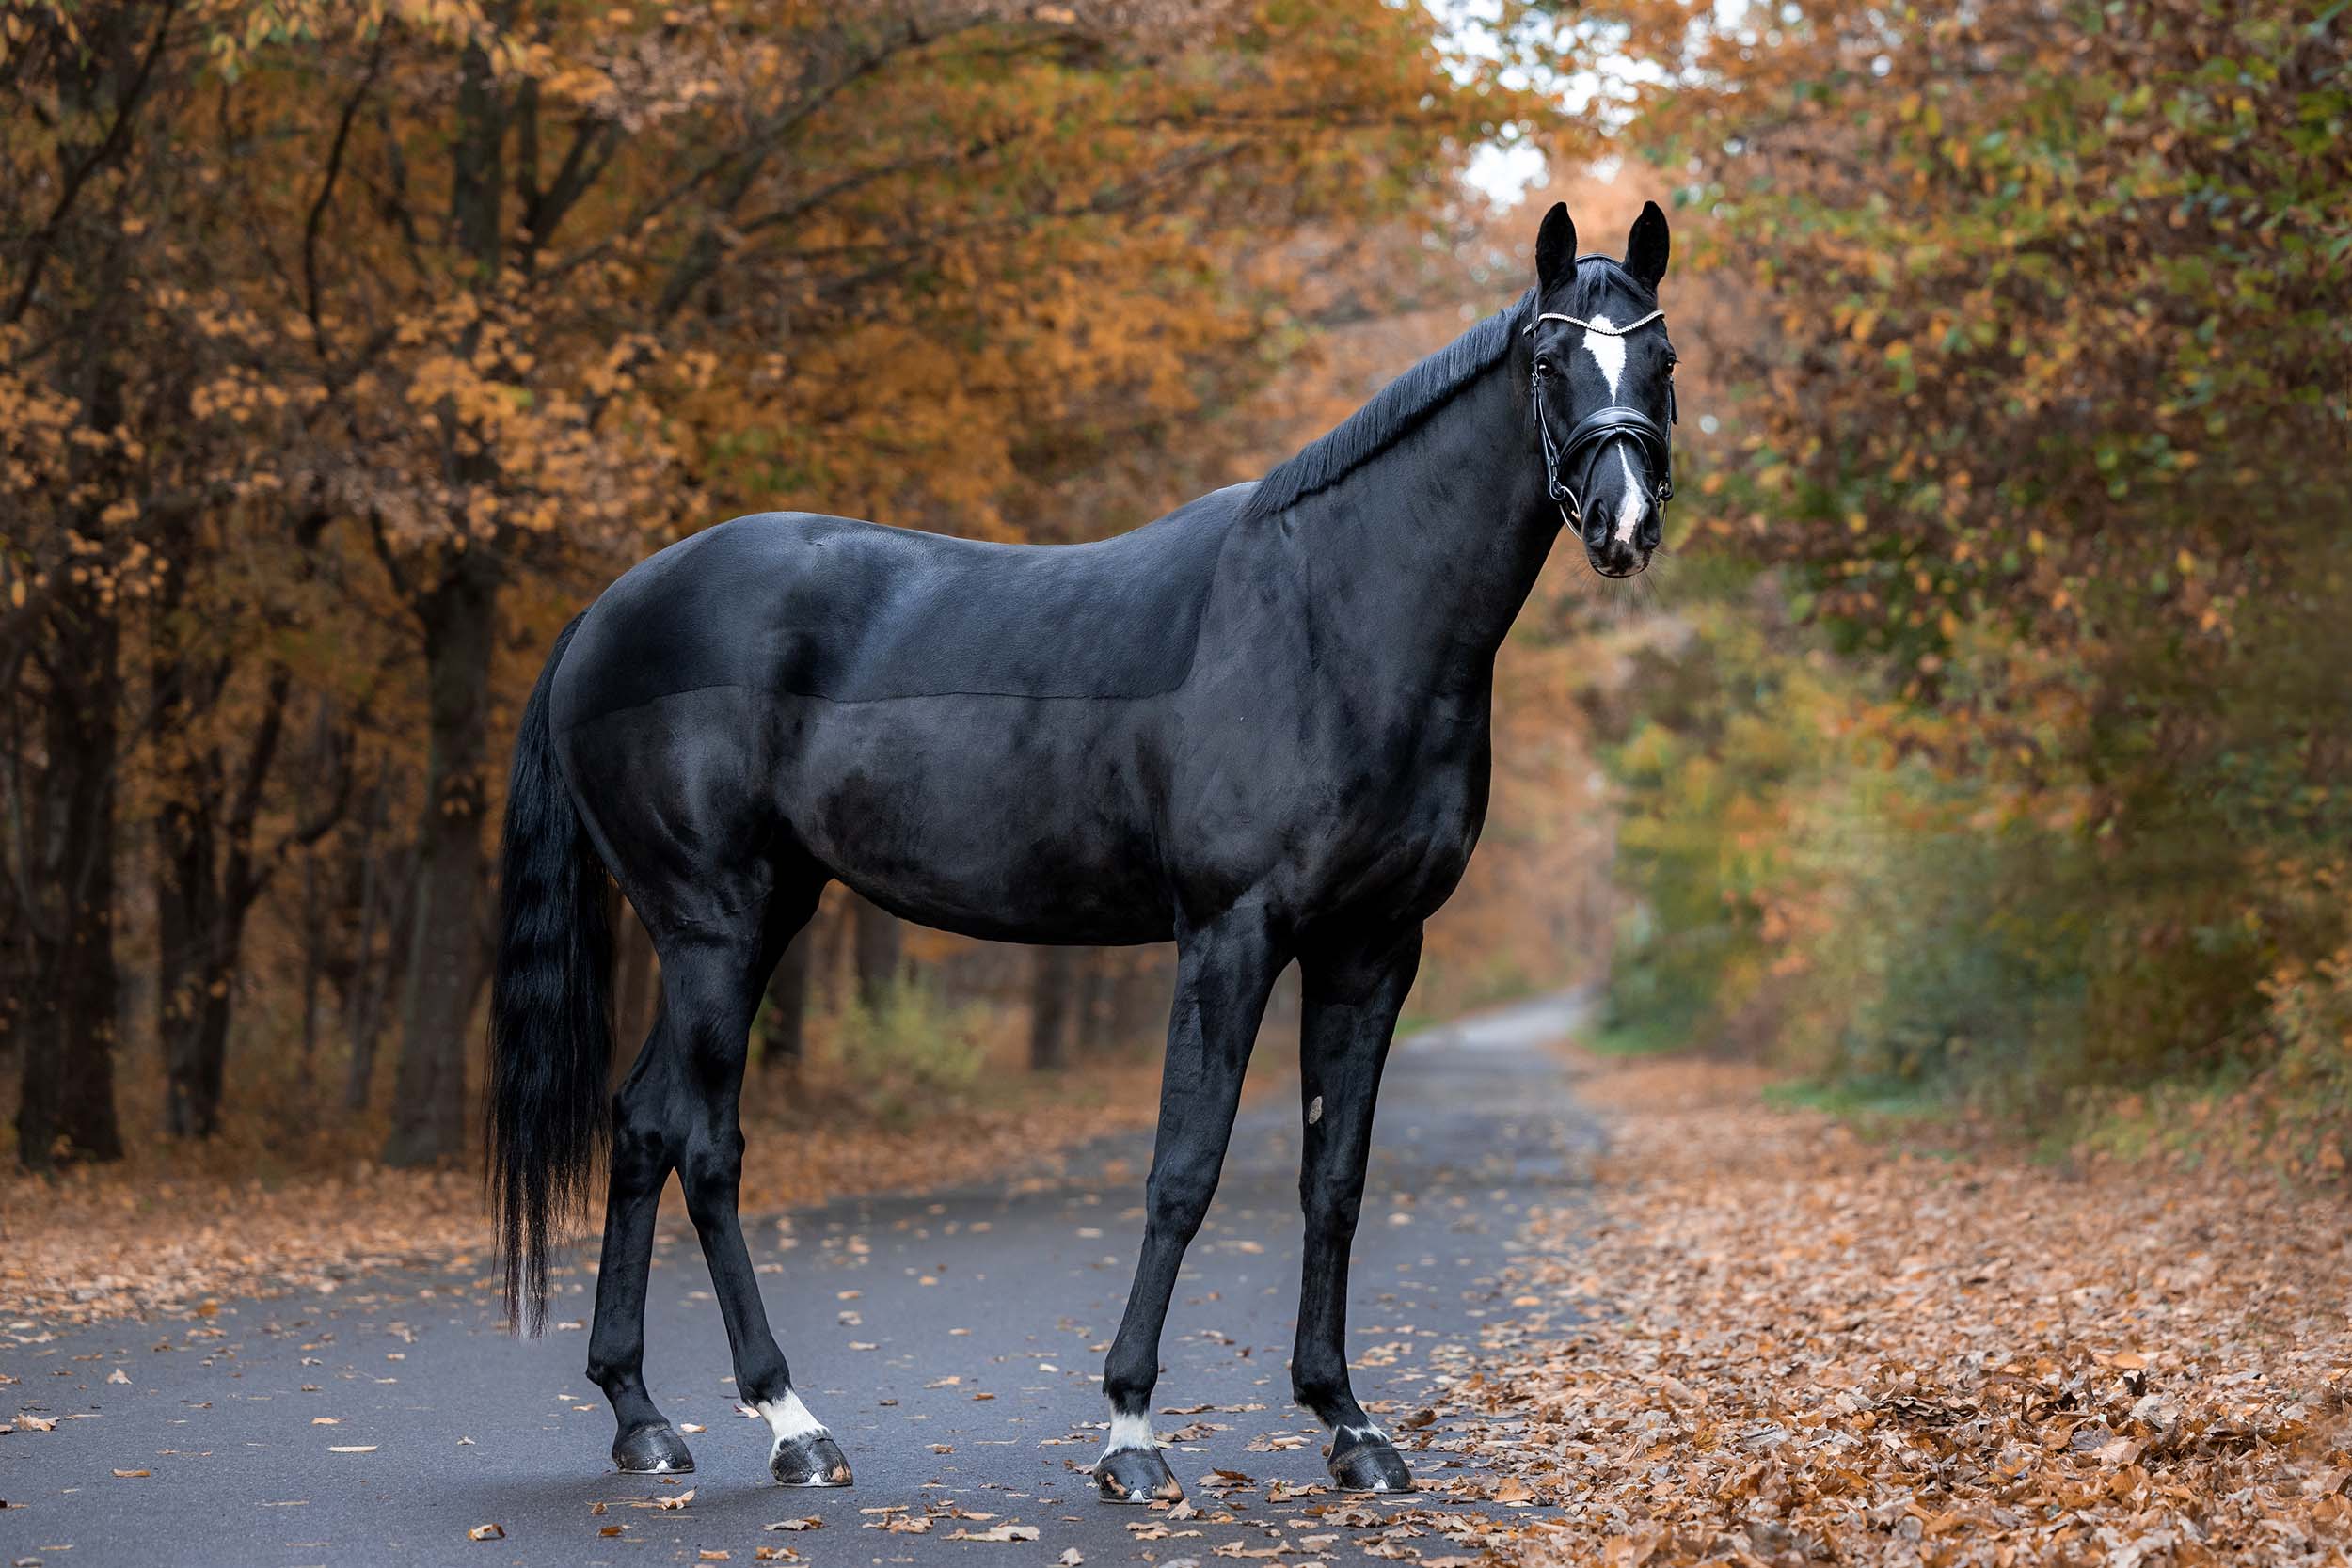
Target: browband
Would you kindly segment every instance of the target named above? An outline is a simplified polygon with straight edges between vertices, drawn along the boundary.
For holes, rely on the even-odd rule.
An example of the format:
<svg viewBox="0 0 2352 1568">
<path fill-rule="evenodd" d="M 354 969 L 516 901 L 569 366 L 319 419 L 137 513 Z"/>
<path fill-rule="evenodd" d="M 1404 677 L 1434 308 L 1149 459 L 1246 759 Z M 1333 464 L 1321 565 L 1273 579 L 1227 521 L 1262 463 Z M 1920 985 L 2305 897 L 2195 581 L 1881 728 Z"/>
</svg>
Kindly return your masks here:
<svg viewBox="0 0 2352 1568">
<path fill-rule="evenodd" d="M 1663 312 L 1661 308 L 1624 326 L 1615 326 L 1555 312 L 1540 313 L 1523 328 L 1523 334 L 1532 334 L 1537 325 L 1544 321 L 1555 321 L 1573 325 L 1588 331 L 1614 337 L 1623 337 L 1637 329 L 1662 319 Z"/>
</svg>

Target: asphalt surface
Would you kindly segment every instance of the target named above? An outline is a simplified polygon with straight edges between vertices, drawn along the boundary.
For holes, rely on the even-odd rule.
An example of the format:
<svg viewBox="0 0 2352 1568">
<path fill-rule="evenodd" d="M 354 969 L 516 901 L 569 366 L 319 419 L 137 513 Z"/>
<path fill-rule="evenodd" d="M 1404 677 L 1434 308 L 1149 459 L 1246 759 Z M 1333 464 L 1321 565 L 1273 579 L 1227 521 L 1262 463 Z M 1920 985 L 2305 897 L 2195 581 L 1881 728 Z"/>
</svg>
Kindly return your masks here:
<svg viewBox="0 0 2352 1568">
<path fill-rule="evenodd" d="M 495 1296 L 476 1272 L 377 1275 L 322 1293 L 226 1303 L 211 1320 L 102 1324 L 35 1344 L 0 1342 L 0 1422 L 21 1410 L 56 1426 L 0 1437 L 0 1565 L 566 1564 L 782 1560 L 819 1564 L 997 1563 L 1207 1563 L 1238 1542 L 1250 1561 L 1360 1560 L 1364 1524 L 1483 1507 L 1428 1492 L 1384 1501 L 1273 1491 L 1324 1484 L 1321 1429 L 1287 1398 L 1297 1284 L 1296 1102 L 1285 1090 L 1246 1109 L 1215 1207 L 1185 1264 L 1163 1347 L 1156 1425 L 1199 1518 L 1097 1504 L 1086 1471 L 1102 1446 L 1101 1360 L 1121 1309 L 1139 1234 L 1149 1137 L 1108 1138 L 997 1184 L 919 1196 L 845 1200 L 749 1226 L 770 1313 L 807 1402 L 835 1433 L 857 1477 L 848 1491 L 781 1490 L 766 1477 L 767 1426 L 736 1414 L 724 1334 L 691 1230 L 664 1227 L 648 1309 L 647 1382 L 700 1466 L 676 1481 L 612 1472 L 609 1408 L 582 1372 L 594 1279 L 583 1266 L 561 1277 L 550 1315 L 565 1325 L 528 1343 L 502 1333 Z M 1358 1395 L 1393 1429 L 1423 1481 L 1472 1482 L 1477 1463 L 1451 1452 L 1480 1416 L 1447 1392 L 1486 1325 L 1511 1315 L 1500 1283 L 1528 1206 L 1572 1203 L 1599 1136 L 1546 1047 L 1576 1022 L 1580 1002 L 1565 996 L 1468 1019 L 1399 1043 L 1388 1072 L 1354 1273 L 1349 1338 Z M 1200 1481 L 1219 1469 L 1248 1477 L 1219 1494 Z"/>
</svg>

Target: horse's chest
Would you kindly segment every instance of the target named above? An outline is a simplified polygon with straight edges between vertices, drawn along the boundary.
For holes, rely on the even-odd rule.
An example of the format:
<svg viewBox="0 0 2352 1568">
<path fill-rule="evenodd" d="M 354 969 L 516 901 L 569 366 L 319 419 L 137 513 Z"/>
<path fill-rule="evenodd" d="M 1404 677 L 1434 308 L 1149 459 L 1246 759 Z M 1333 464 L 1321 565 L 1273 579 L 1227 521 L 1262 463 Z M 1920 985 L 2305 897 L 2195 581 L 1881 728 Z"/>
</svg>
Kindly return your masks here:
<svg viewBox="0 0 2352 1568">
<path fill-rule="evenodd" d="M 1407 913 L 1426 914 L 1451 894 L 1468 865 L 1486 815 L 1489 773 L 1488 757 L 1481 736 L 1438 737 L 1441 743 L 1413 747 L 1400 755 L 1366 757 L 1361 770 L 1344 782 L 1318 835 L 1325 849 L 1313 870 L 1324 897 L 1347 905 L 1374 901 Z"/>
</svg>

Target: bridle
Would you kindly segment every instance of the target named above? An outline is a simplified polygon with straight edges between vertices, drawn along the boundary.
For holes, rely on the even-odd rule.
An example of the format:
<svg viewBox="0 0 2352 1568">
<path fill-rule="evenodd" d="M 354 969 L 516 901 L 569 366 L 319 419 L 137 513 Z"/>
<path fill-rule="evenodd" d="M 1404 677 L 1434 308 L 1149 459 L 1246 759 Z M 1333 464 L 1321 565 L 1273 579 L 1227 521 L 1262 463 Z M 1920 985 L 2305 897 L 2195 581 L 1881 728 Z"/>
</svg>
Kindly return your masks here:
<svg viewBox="0 0 2352 1568">
<path fill-rule="evenodd" d="M 1549 429 L 1543 393 L 1545 366 L 1539 356 L 1532 373 L 1532 389 L 1546 466 L 1549 496 L 1560 508 L 1565 525 L 1581 536 L 1583 504 L 1563 476 L 1565 472 L 1582 473 L 1601 449 L 1617 440 L 1629 439 L 1639 444 L 1656 479 L 1655 497 L 1661 513 L 1673 495 L 1670 432 L 1638 409 L 1612 404 L 1596 409 L 1572 427 L 1565 443 L 1556 443 Z M 1594 333 L 1621 338 L 1663 319 L 1662 308 L 1621 327 L 1554 312 L 1540 313 L 1522 329 L 1531 338 L 1542 322 L 1556 321 Z M 1668 425 L 1678 422 L 1671 374 L 1667 387 Z"/>
</svg>

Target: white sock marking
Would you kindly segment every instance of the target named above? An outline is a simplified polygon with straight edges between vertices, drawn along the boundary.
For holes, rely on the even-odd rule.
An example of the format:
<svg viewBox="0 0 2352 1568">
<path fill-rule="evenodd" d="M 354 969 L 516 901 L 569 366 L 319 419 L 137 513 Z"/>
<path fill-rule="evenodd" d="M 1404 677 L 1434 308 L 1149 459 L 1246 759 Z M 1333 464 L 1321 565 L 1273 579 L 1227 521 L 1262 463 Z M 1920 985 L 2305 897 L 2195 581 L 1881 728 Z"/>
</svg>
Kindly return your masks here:
<svg viewBox="0 0 2352 1568">
<path fill-rule="evenodd" d="M 777 1443 L 820 1435 L 829 1435 L 828 1430 L 805 1406 L 795 1390 L 788 1389 L 782 1400 L 762 1402 L 756 1408 L 759 1414 L 768 1420 Z"/>
<path fill-rule="evenodd" d="M 1156 1437 L 1148 1414 L 1129 1414 L 1114 1411 L 1104 1455 L 1131 1449 L 1152 1450 L 1156 1449 Z"/>
</svg>

